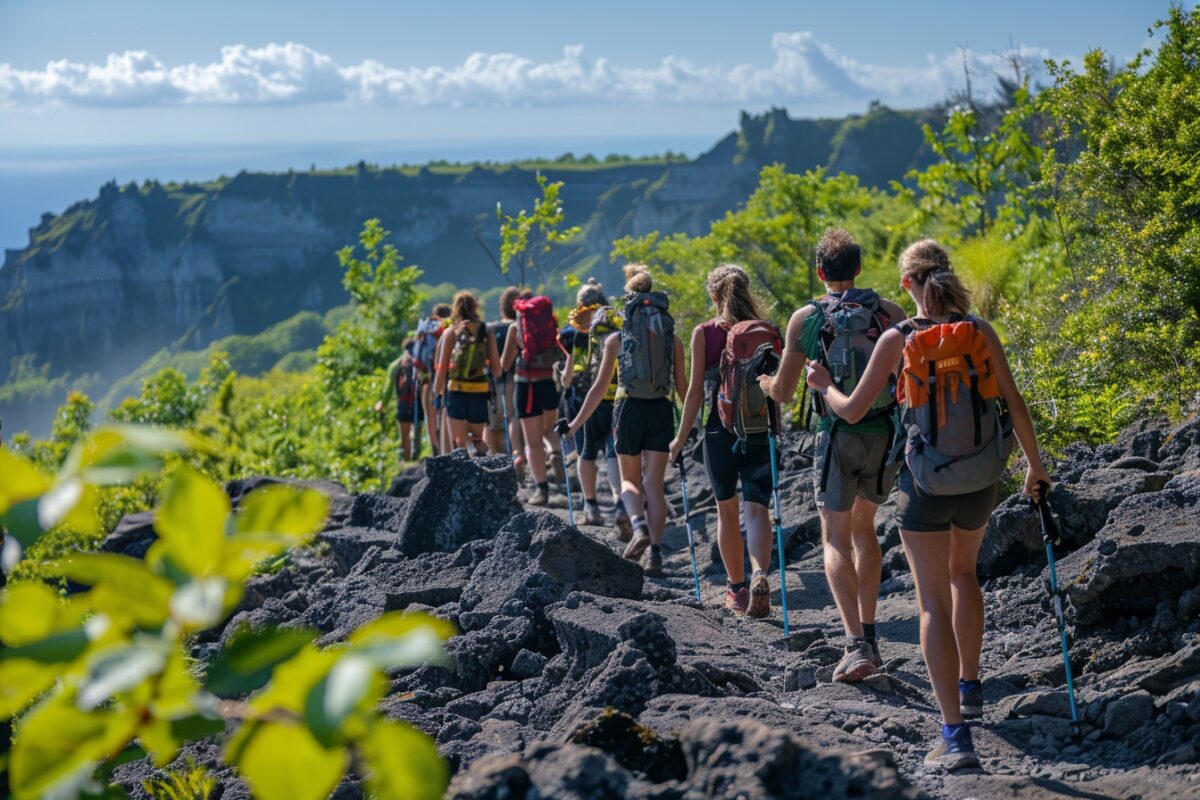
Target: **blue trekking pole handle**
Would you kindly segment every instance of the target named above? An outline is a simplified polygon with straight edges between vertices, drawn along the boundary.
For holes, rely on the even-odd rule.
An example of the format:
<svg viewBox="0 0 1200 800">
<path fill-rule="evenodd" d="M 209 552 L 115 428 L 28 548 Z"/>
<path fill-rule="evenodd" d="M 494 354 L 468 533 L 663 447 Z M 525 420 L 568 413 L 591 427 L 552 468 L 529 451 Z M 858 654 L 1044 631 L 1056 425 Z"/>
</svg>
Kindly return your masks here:
<svg viewBox="0 0 1200 800">
<path fill-rule="evenodd" d="M 694 589 L 697 602 L 702 602 L 700 582 L 694 543 L 694 536 L 690 518 L 690 504 L 688 499 L 686 479 L 686 468 L 682 452 L 676 464 L 679 468 L 684 510 L 686 530 L 694 582 Z"/>
<path fill-rule="evenodd" d="M 777 450 L 774 421 L 777 416 L 778 411 L 773 401 L 768 400 L 769 415 L 768 428 L 769 453 L 771 469 L 774 516 L 773 522 L 775 527 L 780 571 L 780 588 L 782 612 L 785 637 L 790 637 L 790 628 L 788 615 L 786 577 L 786 565 L 784 545 L 777 459 Z"/>
<path fill-rule="evenodd" d="M 1050 591 L 1058 628 L 1071 715 L 1072 733 L 1077 739 L 1081 733 L 1078 716 L 1072 670 L 1070 662 L 1068 638 L 1062 602 L 1062 596 L 1058 589 L 1054 546 L 1060 539 L 1059 532 L 1046 496 L 1051 487 L 1044 482 L 1040 482 L 1041 496 L 1040 501 L 1031 497 L 1031 506 L 1039 515 L 1044 544 L 1048 563 Z"/>
</svg>

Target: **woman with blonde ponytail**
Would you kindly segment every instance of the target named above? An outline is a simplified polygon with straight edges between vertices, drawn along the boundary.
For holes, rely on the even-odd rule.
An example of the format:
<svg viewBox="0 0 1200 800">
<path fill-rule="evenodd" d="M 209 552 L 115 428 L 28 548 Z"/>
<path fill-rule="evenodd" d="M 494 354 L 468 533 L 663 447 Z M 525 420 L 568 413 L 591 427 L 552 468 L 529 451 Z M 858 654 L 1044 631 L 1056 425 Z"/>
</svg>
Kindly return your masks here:
<svg viewBox="0 0 1200 800">
<path fill-rule="evenodd" d="M 904 549 L 916 583 L 922 650 L 943 721 L 941 739 L 925 761 L 949 770 L 979 766 L 965 718 L 982 716 L 983 707 L 979 668 L 984 626 L 982 598 L 976 575 L 976 562 L 984 531 L 997 502 L 998 478 L 982 488 L 928 485 L 928 463 L 949 447 L 922 432 L 928 427 L 948 438 L 953 391 L 975 412 L 975 445 L 980 443 L 979 408 L 1002 401 L 1028 463 L 1023 492 L 1039 501 L 1050 488 L 1051 479 L 1041 461 L 1030 413 L 1015 383 L 998 336 L 989 322 L 969 315 L 971 295 L 954 272 L 946 249 L 928 238 L 910 245 L 900 257 L 901 284 L 916 304 L 917 316 L 881 334 L 862 377 L 849 398 L 833 385 L 828 371 L 817 363 L 809 366 L 808 383 L 842 419 L 855 423 L 865 415 L 879 393 L 898 372 L 902 386 L 919 386 L 899 393 L 907 437 L 905 461 L 899 480 L 898 520 Z M 943 341 L 960 338 L 973 343 L 974 353 L 988 364 L 951 351 L 940 352 L 936 362 L 921 363 L 926 371 L 922 382 L 908 353 L 918 354 L 924 330 Z M 965 460 L 977 454 L 964 453 L 946 463 L 959 465 L 945 474 L 963 477 Z M 947 380 L 947 371 L 970 368 L 967 384 Z M 992 405 L 997 423 L 994 436 L 1003 437 L 999 405 Z M 1004 458 L 995 459 L 1002 471 Z"/>
<path fill-rule="evenodd" d="M 680 457 L 703 405 L 708 410 L 704 425 L 704 463 L 718 507 L 717 533 L 718 545 L 727 576 L 725 607 L 737 613 L 761 619 L 770 613 L 770 587 L 767 576 L 773 551 L 769 512 L 772 485 L 769 446 L 766 434 L 750 435 L 745 448 L 736 448 L 737 436 L 724 428 L 717 410 L 720 362 L 730 329 L 740 322 L 763 319 L 759 303 L 751 289 L 749 275 L 739 265 L 725 264 L 708 273 L 707 290 L 716 311 L 715 318 L 694 328 L 691 339 L 691 374 L 678 433 L 671 445 L 670 455 L 672 463 Z M 745 508 L 745 526 L 753 577 L 747 580 L 744 567 L 745 548 L 741 534 L 740 506 Z M 743 504 L 739 503 L 738 488 L 740 479 Z"/>
</svg>

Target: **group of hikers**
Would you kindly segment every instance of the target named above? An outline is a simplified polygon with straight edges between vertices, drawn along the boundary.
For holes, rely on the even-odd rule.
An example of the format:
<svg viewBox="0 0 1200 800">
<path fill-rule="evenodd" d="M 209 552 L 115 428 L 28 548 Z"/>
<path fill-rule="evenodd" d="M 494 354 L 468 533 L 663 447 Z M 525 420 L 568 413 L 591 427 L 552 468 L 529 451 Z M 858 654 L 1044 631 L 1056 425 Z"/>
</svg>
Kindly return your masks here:
<svg viewBox="0 0 1200 800">
<path fill-rule="evenodd" d="M 603 457 L 615 507 L 611 519 L 626 558 L 640 562 L 648 575 L 661 575 L 668 507 L 663 485 L 669 463 L 681 466 L 697 425 L 703 442 L 692 454 L 703 461 L 717 505 L 717 540 L 726 575 L 725 608 L 758 619 L 771 614 L 772 495 L 779 515 L 776 444 L 781 407 L 794 401 L 803 379 L 801 414 L 817 416 L 811 480 L 822 528 L 824 569 L 847 639 L 834 681 L 860 682 L 884 666 L 875 621 L 883 555 L 874 529 L 877 507 L 898 487 L 897 525 L 915 583 L 920 618 L 920 644 L 943 723 L 942 736 L 925 761 L 950 770 L 979 765 L 966 720 L 984 713 L 979 668 L 984 626 L 982 597 L 976 574 L 977 554 L 1015 438 L 1026 456 L 1025 493 L 1036 501 L 1050 488 L 1030 415 L 1014 381 L 1000 341 L 990 323 L 970 314 L 971 295 L 954 271 L 947 251 L 933 240 L 917 241 L 899 256 L 900 284 L 917 309 L 911 318 L 896 304 L 857 284 L 862 264 L 861 248 L 845 230 L 829 230 L 816 247 L 815 263 L 827 292 L 793 313 L 783 334 L 768 318 L 742 266 L 724 264 L 709 272 L 706 288 L 714 316 L 690 332 L 690 375 L 685 374 L 684 343 L 675 331 L 668 300 L 644 265 L 626 265 L 623 298 L 612 303 L 595 279 L 584 284 L 560 331 L 549 298 L 511 287 L 500 296 L 500 322 L 484 324 L 475 295 L 462 291 L 421 324 L 392 368 L 377 411 L 396 398 L 405 459 L 417 455 L 421 423 L 428 419 L 432 453 L 465 447 L 474 453 L 511 452 L 519 478 L 532 477 L 531 506 L 548 504 L 551 480 L 571 491 L 563 447 L 575 449 L 586 524 L 602 524 L 597 482 Z"/>
</svg>

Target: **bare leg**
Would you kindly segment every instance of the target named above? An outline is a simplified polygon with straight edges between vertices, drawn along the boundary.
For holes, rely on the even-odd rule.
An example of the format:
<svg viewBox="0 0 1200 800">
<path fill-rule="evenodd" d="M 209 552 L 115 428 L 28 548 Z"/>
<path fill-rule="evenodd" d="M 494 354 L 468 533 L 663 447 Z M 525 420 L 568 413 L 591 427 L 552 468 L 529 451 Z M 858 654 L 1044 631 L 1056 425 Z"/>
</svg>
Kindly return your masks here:
<svg viewBox="0 0 1200 800">
<path fill-rule="evenodd" d="M 412 447 L 412 423 L 406 422 L 401 422 L 400 425 L 402 459 L 407 462 L 413 458 L 411 451 Z"/>
<path fill-rule="evenodd" d="M 447 418 L 447 422 L 450 432 L 452 449 L 464 448 L 468 448 L 468 439 L 469 425 L 466 420 Z"/>
<path fill-rule="evenodd" d="M 833 511 L 823 508 L 819 511 L 822 526 L 824 565 L 825 573 L 847 635 L 853 637 L 863 637 L 863 632 L 859 615 L 859 583 L 854 562 L 851 529 L 852 511 Z"/>
<path fill-rule="evenodd" d="M 746 519 L 747 539 L 752 570 L 765 572 L 769 571 L 774 544 L 770 520 L 769 510 L 766 506 L 752 502 L 745 502 L 743 506 Z"/>
<path fill-rule="evenodd" d="M 621 483 L 621 500 L 630 518 L 645 516 L 645 501 L 642 487 L 641 456 L 631 456 L 618 454 L 618 458 Z"/>
<path fill-rule="evenodd" d="M 543 416 L 526 417 L 520 420 L 522 431 L 524 435 L 525 449 L 527 464 L 534 478 L 535 482 L 539 484 L 547 482 L 547 472 L 545 454 L 543 447 Z"/>
<path fill-rule="evenodd" d="M 468 432 L 473 452 L 470 455 L 477 457 L 481 457 L 487 455 L 489 451 L 489 446 L 487 442 L 486 429 L 486 423 L 476 424 L 472 423 L 468 423 Z"/>
<path fill-rule="evenodd" d="M 618 461 L 616 457 L 611 457 L 606 459 L 607 471 L 607 476 L 612 496 L 613 504 L 621 503 L 621 485 Z"/>
<path fill-rule="evenodd" d="M 876 609 L 881 579 L 882 555 L 878 540 L 875 534 L 875 516 L 878 505 L 861 497 L 857 497 L 851 512 L 851 534 L 853 546 L 855 571 L 858 582 L 858 607 L 861 623 L 875 623 Z"/>
<path fill-rule="evenodd" d="M 930 679 L 945 724 L 962 724 L 963 720 L 959 703 L 958 682 L 960 672 L 958 650 L 953 624 L 952 597 L 949 566 L 951 545 L 950 532 L 917 532 L 901 530 L 901 538 L 915 580 L 920 618 L 920 640 Z"/>
<path fill-rule="evenodd" d="M 740 531 L 739 518 L 739 500 L 736 496 L 718 503 L 717 535 L 720 554 L 730 583 L 737 584 L 745 581 L 744 560 L 745 548 Z"/>
<path fill-rule="evenodd" d="M 949 568 L 953 609 L 953 628 L 958 650 L 960 669 L 959 677 L 966 680 L 978 680 L 980 658 L 984 629 L 984 606 L 976 569 L 978 553 L 986 527 L 975 530 L 963 530 L 952 526 L 950 541 Z"/>
<path fill-rule="evenodd" d="M 665 533 L 668 510 L 664 488 L 665 474 L 669 456 L 667 452 L 644 451 L 645 469 L 643 480 L 647 512 L 647 518 L 651 533 L 651 540 L 654 545 L 660 545 Z"/>
</svg>

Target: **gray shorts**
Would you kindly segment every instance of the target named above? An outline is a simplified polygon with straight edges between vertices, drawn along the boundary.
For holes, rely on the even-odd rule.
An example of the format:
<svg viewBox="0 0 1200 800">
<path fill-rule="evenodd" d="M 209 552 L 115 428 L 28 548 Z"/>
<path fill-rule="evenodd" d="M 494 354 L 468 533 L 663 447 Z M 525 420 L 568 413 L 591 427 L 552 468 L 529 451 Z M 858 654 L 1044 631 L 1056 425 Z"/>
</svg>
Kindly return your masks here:
<svg viewBox="0 0 1200 800">
<path fill-rule="evenodd" d="M 985 527 L 997 504 L 998 494 L 998 482 L 969 494 L 935 496 L 921 493 L 916 487 L 909 471 L 905 468 L 900 475 L 897 514 L 898 525 L 903 530 L 919 532 L 940 532 L 949 531 L 952 525 L 962 530 L 975 530 Z"/>
<path fill-rule="evenodd" d="M 849 511 L 858 496 L 877 504 L 884 502 L 890 493 L 895 479 L 898 463 L 889 463 L 884 467 L 881 482 L 880 474 L 885 458 L 890 455 L 891 439 L 887 434 L 870 434 L 841 430 L 834 435 L 832 451 L 829 446 L 829 434 L 825 432 L 818 433 L 815 446 L 813 471 L 814 491 L 817 507 L 835 511 Z M 824 491 L 821 484 L 824 476 L 825 482 Z M 826 469 L 827 454 L 830 462 Z"/>
</svg>

